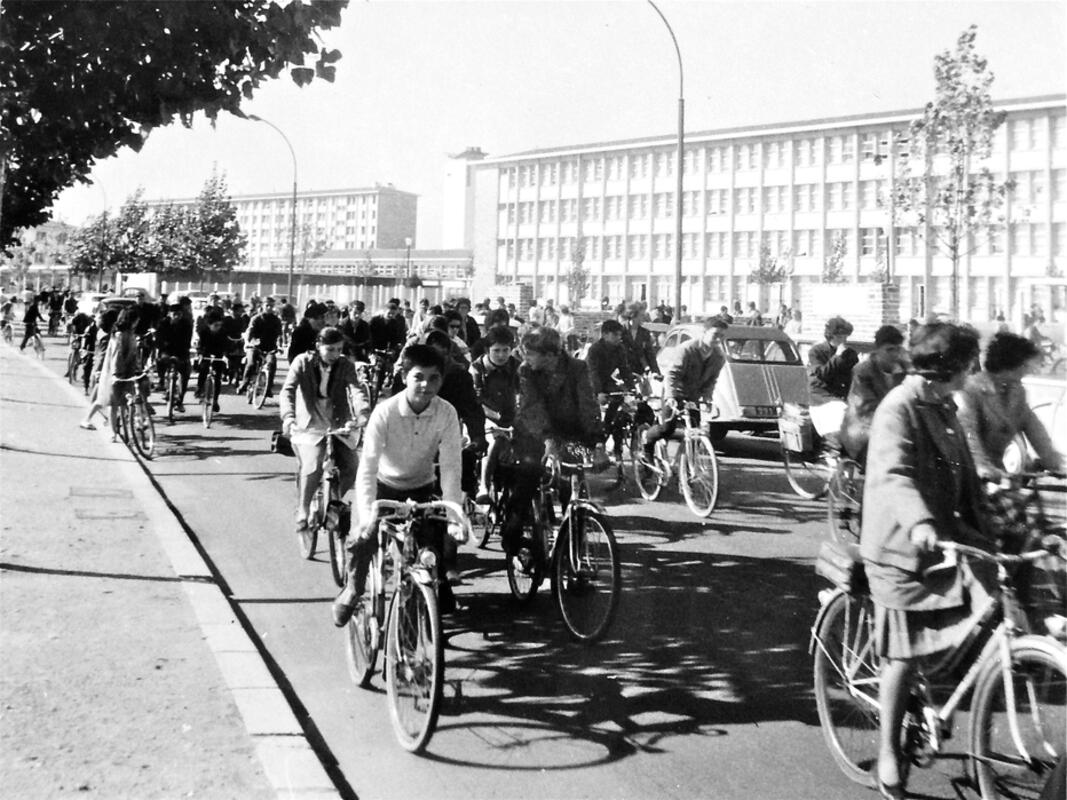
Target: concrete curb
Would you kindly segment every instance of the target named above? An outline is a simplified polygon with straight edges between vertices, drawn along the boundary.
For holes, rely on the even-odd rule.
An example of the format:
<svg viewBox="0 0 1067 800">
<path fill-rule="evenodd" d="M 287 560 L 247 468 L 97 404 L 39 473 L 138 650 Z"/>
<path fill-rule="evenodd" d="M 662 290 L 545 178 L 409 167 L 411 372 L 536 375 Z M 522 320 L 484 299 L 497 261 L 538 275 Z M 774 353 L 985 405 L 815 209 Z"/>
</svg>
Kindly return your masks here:
<svg viewBox="0 0 1067 800">
<path fill-rule="evenodd" d="M 243 627 L 209 566 L 145 470 L 124 444 L 111 442 L 110 429 L 101 427 L 97 432 L 104 453 L 115 461 L 178 577 L 220 671 L 251 738 L 267 779 L 279 797 L 288 800 L 320 800 L 340 797 L 338 790 L 307 738 L 302 726 L 255 644 Z M 54 380 L 78 404 L 84 406 L 85 398 L 82 392 L 35 358 L 26 358 L 38 371 Z"/>
</svg>

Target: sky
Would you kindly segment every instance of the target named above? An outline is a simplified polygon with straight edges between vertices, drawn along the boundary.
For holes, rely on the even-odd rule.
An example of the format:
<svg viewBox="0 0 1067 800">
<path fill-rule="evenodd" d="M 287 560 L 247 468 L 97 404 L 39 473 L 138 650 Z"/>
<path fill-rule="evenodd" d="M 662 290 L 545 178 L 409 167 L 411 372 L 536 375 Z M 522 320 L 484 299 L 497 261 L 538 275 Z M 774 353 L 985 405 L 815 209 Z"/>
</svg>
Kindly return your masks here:
<svg viewBox="0 0 1067 800">
<path fill-rule="evenodd" d="M 447 157 L 474 145 L 495 156 L 533 149 L 673 133 L 677 130 L 678 64 L 668 29 L 646 1 L 566 2 L 352 0 L 339 27 L 322 35 L 323 46 L 342 50 L 335 82 L 296 87 L 287 74 L 260 89 L 242 108 L 282 128 L 295 150 L 299 190 L 356 188 L 388 183 L 419 195 L 416 248 L 440 247 L 443 179 Z M 995 73 L 994 100 L 1063 93 L 1067 87 L 1067 0 L 992 2 L 876 0 L 829 1 L 663 0 L 657 3 L 675 33 L 682 58 L 687 132 L 856 114 L 919 109 L 933 97 L 933 59 L 973 23 L 978 26 L 977 48 Z M 125 151 L 96 165 L 90 175 L 95 184 L 67 189 L 56 202 L 54 217 L 77 225 L 106 208 L 113 211 L 141 186 L 147 199 L 194 197 L 215 168 L 224 175 L 232 194 L 291 191 L 294 167 L 283 139 L 266 125 L 222 114 L 214 127 L 199 115 L 191 130 L 177 123 L 153 131 L 141 152 Z"/>
</svg>

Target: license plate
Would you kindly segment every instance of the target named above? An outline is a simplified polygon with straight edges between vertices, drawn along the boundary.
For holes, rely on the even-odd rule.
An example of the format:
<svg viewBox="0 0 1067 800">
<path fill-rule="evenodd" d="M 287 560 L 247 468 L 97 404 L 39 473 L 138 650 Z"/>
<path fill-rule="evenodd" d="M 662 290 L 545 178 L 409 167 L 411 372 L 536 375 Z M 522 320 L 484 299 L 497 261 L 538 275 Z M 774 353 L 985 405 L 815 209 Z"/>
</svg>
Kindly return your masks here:
<svg viewBox="0 0 1067 800">
<path fill-rule="evenodd" d="M 776 406 L 764 406 L 750 406 L 746 408 L 744 416 L 749 416 L 761 418 L 777 418 L 778 414 L 778 410 Z"/>
</svg>

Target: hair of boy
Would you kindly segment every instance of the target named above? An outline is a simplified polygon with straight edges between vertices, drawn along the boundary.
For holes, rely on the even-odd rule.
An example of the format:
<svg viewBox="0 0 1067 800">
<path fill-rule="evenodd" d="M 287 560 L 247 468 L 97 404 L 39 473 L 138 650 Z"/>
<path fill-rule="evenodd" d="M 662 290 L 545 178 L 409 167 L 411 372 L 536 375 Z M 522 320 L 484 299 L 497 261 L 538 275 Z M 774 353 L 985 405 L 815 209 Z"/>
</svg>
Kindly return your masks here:
<svg viewBox="0 0 1067 800">
<path fill-rule="evenodd" d="M 440 373 L 444 374 L 445 364 L 444 357 L 429 344 L 413 344 L 405 348 L 401 355 L 401 367 L 404 374 L 413 368 L 436 368 Z"/>
</svg>

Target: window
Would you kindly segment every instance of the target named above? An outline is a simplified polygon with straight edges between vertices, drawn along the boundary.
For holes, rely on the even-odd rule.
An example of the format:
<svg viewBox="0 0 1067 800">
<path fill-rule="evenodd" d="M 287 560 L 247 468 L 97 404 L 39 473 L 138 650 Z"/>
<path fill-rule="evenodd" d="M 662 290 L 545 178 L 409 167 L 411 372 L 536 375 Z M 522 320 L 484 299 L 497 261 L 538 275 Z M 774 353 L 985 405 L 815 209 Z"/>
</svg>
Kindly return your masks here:
<svg viewBox="0 0 1067 800">
<path fill-rule="evenodd" d="M 672 257 L 674 252 L 673 243 L 673 236 L 666 234 L 659 234 L 654 237 L 655 241 L 655 258 L 661 260 L 666 260 Z"/>
<path fill-rule="evenodd" d="M 861 231 L 861 254 L 865 256 L 871 256 L 876 254 L 878 250 L 878 243 L 881 233 L 881 228 L 863 228 Z"/>
<path fill-rule="evenodd" d="M 705 197 L 706 213 L 708 216 L 724 214 L 728 213 L 728 190 L 722 189 L 715 189 L 706 191 Z"/>
<path fill-rule="evenodd" d="M 739 171 L 747 171 L 757 169 L 757 145 L 753 144 L 742 144 L 735 146 L 735 169 Z"/>
<path fill-rule="evenodd" d="M 562 164 L 562 182 L 566 184 L 573 184 L 577 182 L 578 172 L 578 167 L 577 162 L 569 161 Z"/>
<path fill-rule="evenodd" d="M 1059 257 L 1067 255 L 1067 224 L 1063 223 L 1053 223 L 1052 228 L 1052 255 Z"/>
<path fill-rule="evenodd" d="M 1067 169 L 1052 169 L 1052 202 L 1059 203 L 1067 202 Z"/>
<path fill-rule="evenodd" d="M 612 220 L 621 220 L 623 217 L 623 197 L 618 195 L 605 198 L 605 219 Z"/>
<path fill-rule="evenodd" d="M 885 181 L 862 181 L 860 184 L 860 200 L 861 208 L 868 210 L 879 208 L 879 200 L 885 187 Z"/>
<path fill-rule="evenodd" d="M 757 189 L 754 187 L 745 187 L 735 190 L 735 214 L 754 214 L 757 210 Z"/>
<path fill-rule="evenodd" d="M 685 150 L 684 174 L 692 175 L 697 173 L 699 165 L 699 150 L 690 148 Z"/>
<path fill-rule="evenodd" d="M 1045 175 L 1043 171 L 1024 171 L 1011 173 L 1011 176 L 1016 185 L 1012 196 L 1016 202 L 1024 206 L 1033 206 L 1042 202 L 1045 194 Z"/>
<path fill-rule="evenodd" d="M 1036 127 L 1037 120 L 1032 118 L 1013 119 L 1010 126 L 1011 148 L 1018 151 L 1027 151 L 1035 149 L 1037 144 Z"/>
<path fill-rule="evenodd" d="M 590 221 L 599 220 L 601 215 L 601 199 L 597 197 L 590 198 L 588 197 L 583 199 L 583 220 Z"/>
<path fill-rule="evenodd" d="M 783 167 L 785 163 L 785 143 L 781 141 L 772 141 L 764 145 L 764 164 L 766 169 L 778 169 Z"/>
<path fill-rule="evenodd" d="M 629 249 L 629 257 L 632 259 L 643 259 L 648 257 L 648 235 L 633 235 L 629 237 L 628 247 Z"/>
<path fill-rule="evenodd" d="M 763 209 L 765 213 L 786 213 L 788 210 L 788 186 L 770 186 L 763 189 Z"/>
<path fill-rule="evenodd" d="M 576 221 L 578 211 L 576 198 L 570 198 L 560 202 L 560 222 L 572 222 Z M 556 201 L 552 201 L 553 207 Z"/>
<path fill-rule="evenodd" d="M 623 180 L 624 174 L 624 161 L 622 155 L 618 155 L 610 157 L 608 164 L 608 180 L 613 181 Z"/>
<path fill-rule="evenodd" d="M 816 255 L 815 241 L 816 243 L 815 231 L 810 229 L 794 230 L 793 239 L 793 247 L 794 255 L 800 257 L 812 256 Z"/>
<path fill-rule="evenodd" d="M 841 134 L 831 138 L 829 142 L 829 157 L 830 163 L 839 164 L 846 164 L 853 163 L 855 159 L 854 143 L 852 134 Z"/>
<path fill-rule="evenodd" d="M 1067 116 L 1061 114 L 1049 117 L 1050 138 L 1053 150 L 1060 150 L 1067 149 Z"/>
<path fill-rule="evenodd" d="M 815 140 L 811 138 L 807 138 L 798 140 L 794 142 L 794 161 L 797 166 L 813 166 L 815 163 Z"/>
<path fill-rule="evenodd" d="M 794 210 L 798 212 L 808 212 L 816 210 L 816 184 L 799 184 L 794 187 Z"/>
<path fill-rule="evenodd" d="M 726 157 L 726 148 L 722 146 L 708 147 L 706 162 L 706 168 L 708 172 L 721 172 L 725 171 Z"/>
<path fill-rule="evenodd" d="M 582 163 L 583 176 L 584 182 L 602 181 L 604 174 L 604 159 L 601 157 L 596 157 Z"/>
<path fill-rule="evenodd" d="M 648 161 L 649 157 L 646 153 L 641 155 L 632 155 L 630 158 L 630 175 L 631 179 L 644 178 L 648 177 Z"/>
<path fill-rule="evenodd" d="M 667 177 L 673 173 L 673 160 L 674 154 L 670 152 L 658 152 L 655 157 L 655 177 Z"/>
</svg>

